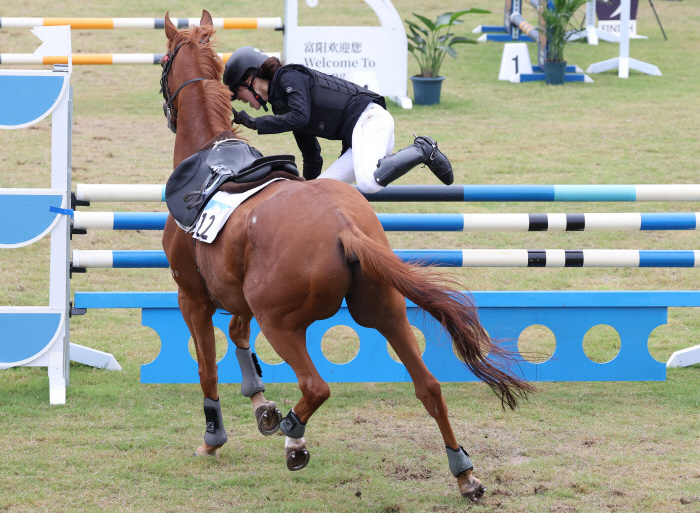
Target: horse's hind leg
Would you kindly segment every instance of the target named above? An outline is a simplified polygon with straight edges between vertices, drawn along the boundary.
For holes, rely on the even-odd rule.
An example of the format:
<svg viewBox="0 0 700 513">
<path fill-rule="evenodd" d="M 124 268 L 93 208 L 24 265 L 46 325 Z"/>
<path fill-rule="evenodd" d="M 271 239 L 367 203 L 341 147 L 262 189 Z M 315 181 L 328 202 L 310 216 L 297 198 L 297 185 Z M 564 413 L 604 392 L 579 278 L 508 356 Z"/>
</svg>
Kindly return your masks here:
<svg viewBox="0 0 700 513">
<path fill-rule="evenodd" d="M 264 396 L 265 386 L 262 380 L 262 373 L 256 355 L 250 351 L 250 324 L 252 317 L 243 315 L 233 315 L 229 325 L 229 334 L 231 339 L 236 346 L 236 354 L 242 373 L 241 394 L 251 399 L 258 430 L 265 436 L 272 435 L 278 430 L 282 415 L 274 402 L 266 400 Z"/>
<path fill-rule="evenodd" d="M 446 448 L 450 469 L 457 479 L 459 490 L 462 495 L 472 500 L 478 500 L 486 490 L 480 481 L 472 475 L 472 465 L 468 456 L 458 443 L 448 418 L 448 412 L 439 381 L 432 375 L 423 362 L 418 343 L 406 317 L 405 300 L 396 290 L 377 283 L 365 282 L 346 298 L 350 312 L 356 322 L 363 326 L 377 329 L 388 341 L 406 367 L 413 381 L 416 397 L 420 399 L 429 415 L 435 419 L 442 435 Z M 363 293 L 357 294 L 359 288 Z"/>
<path fill-rule="evenodd" d="M 261 322 L 261 329 L 277 354 L 287 363 L 291 366 L 297 378 L 302 397 L 283 420 L 280 425 L 280 430 L 286 435 L 285 446 L 286 461 L 288 469 L 293 471 L 303 469 L 311 459 L 304 437 L 306 424 L 315 411 L 330 397 L 330 388 L 318 373 L 308 353 L 306 346 L 306 326 L 302 329 L 287 330 L 277 327 L 281 324 L 266 316 L 267 321 Z"/>
<path fill-rule="evenodd" d="M 459 490 L 462 495 L 472 500 L 478 500 L 486 490 L 480 481 L 472 475 L 472 468 L 471 461 L 466 453 L 458 443 L 449 421 L 447 406 L 441 391 L 441 387 L 439 382 L 426 367 L 422 359 L 417 340 L 406 319 L 392 327 L 385 327 L 379 330 L 387 339 L 399 358 L 405 365 L 413 381 L 416 395 L 420 399 L 427 411 L 436 421 L 443 437 L 445 443 L 450 469 L 457 478 Z"/>
</svg>

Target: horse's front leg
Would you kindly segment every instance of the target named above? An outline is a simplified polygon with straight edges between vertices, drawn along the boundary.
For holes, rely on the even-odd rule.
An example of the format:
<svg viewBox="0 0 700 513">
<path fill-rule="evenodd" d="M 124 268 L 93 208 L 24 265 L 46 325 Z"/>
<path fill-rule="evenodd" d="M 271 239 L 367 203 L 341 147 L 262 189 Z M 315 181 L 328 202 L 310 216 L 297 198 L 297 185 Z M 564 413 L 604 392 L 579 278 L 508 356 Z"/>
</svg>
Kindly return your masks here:
<svg viewBox="0 0 700 513">
<path fill-rule="evenodd" d="M 250 326 L 252 316 L 234 315 L 230 321 L 229 330 L 230 338 L 237 347 L 236 354 L 242 373 L 241 394 L 251 399 L 257 425 L 260 433 L 266 436 L 274 434 L 279 428 L 282 415 L 274 402 L 266 400 L 264 396 L 265 387 L 262 377 L 262 372 L 256 356 L 250 349 Z"/>
<path fill-rule="evenodd" d="M 216 357 L 215 338 L 212 317 L 217 309 L 208 298 L 192 299 L 181 288 L 178 295 L 179 306 L 193 338 L 197 356 L 200 383 L 204 396 L 204 410 L 206 422 L 206 428 L 204 438 L 204 444 L 196 449 L 195 456 L 218 456 L 219 450 L 227 441 L 227 434 L 223 422 L 218 392 L 218 367 L 216 363 Z"/>
</svg>

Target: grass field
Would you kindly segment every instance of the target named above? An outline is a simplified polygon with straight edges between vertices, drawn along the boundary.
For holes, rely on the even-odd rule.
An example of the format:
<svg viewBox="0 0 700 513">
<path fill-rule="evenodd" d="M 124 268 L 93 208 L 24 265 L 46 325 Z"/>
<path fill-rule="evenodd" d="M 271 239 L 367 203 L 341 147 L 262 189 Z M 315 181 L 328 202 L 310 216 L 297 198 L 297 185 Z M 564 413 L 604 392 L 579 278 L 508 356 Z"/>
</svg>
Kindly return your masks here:
<svg viewBox="0 0 700 513">
<path fill-rule="evenodd" d="M 235 384 L 220 389 L 229 441 L 219 461 L 190 458 L 202 435 L 201 393 L 197 385 L 140 385 L 140 366 L 156 357 L 160 344 L 154 332 L 141 326 L 139 311 L 94 311 L 72 320 L 71 341 L 115 354 L 124 372 L 108 372 L 72 364 L 67 406 L 49 406 L 46 369 L 22 368 L 0 371 L 0 511 L 304 511 L 431 512 L 474 511 L 585 512 L 618 511 L 671 512 L 700 511 L 700 366 L 669 371 L 666 383 L 546 383 L 516 412 L 505 412 L 484 384 L 443 384 L 456 436 L 474 458 L 475 471 L 489 490 L 478 505 L 464 503 L 448 470 L 439 433 L 408 384 L 332 384 L 332 397 L 308 424 L 307 437 L 312 457 L 309 467 L 295 474 L 285 470 L 282 437 L 262 438 L 255 427 L 252 411 Z M 700 7 L 696 1 L 655 2 L 670 41 L 664 42 L 648 4 L 640 2 L 638 32 L 651 38 L 631 42 L 631 57 L 660 66 L 663 78 L 633 74 L 625 81 L 610 73 L 594 76 L 595 84 L 542 85 L 497 82 L 502 45 L 495 43 L 459 47 L 459 58 L 445 62 L 442 104 L 405 111 L 389 105 L 396 122 L 396 148 L 410 144 L 413 132 L 433 135 L 454 164 L 457 184 L 584 184 L 697 183 L 700 146 Z M 158 66 L 84 66 L 74 68 L 73 183 L 164 183 L 172 169 L 173 139 L 161 113 Z M 695 290 L 698 276 L 695 269 L 499 269 L 453 270 L 469 290 Z M 590 232 L 582 233 L 391 233 L 394 248 L 700 249 L 696 232 Z M 114 17 L 195 16 L 205 7 L 215 16 L 282 16 L 282 1 L 263 0 L 251 3 L 142 2 L 7 0 L 0 11 L 1 16 L 65 16 Z M 0 187 L 45 187 L 49 185 L 50 120 L 26 130 L 0 132 Z M 48 303 L 48 240 L 17 250 L 0 250 L 0 305 L 31 305 Z M 374 204 L 378 212 L 695 212 L 697 204 L 538 203 L 416 204 Z M 72 291 L 175 290 L 168 270 L 93 270 L 72 280 Z M 163 31 L 76 31 L 72 32 L 74 52 L 162 52 L 166 46 Z M 700 318 L 696 309 L 670 309 L 668 325 L 657 328 L 648 343 L 653 357 L 665 362 L 673 351 L 699 343 Z M 468 37 L 474 26 L 502 21 L 502 3 L 495 0 L 456 4 L 441 0 L 394 2 L 402 18 L 473 7 L 489 8 L 493 14 L 470 17 L 457 33 Z M 315 10 L 300 5 L 300 23 L 370 25 L 376 21 L 362 0 L 322 1 Z M 74 249 L 161 249 L 159 232 L 96 232 L 73 238 Z M 281 32 L 261 31 L 220 31 L 219 48 L 223 53 L 249 43 L 270 51 L 282 50 Z M 617 45 L 602 43 L 597 47 L 574 43 L 567 50 L 567 60 L 582 67 L 617 55 Z M 0 53 L 32 53 L 39 42 L 26 30 L 0 29 Z M 615 330 L 599 326 L 586 342 L 591 357 L 603 362 L 616 354 Z M 292 135 L 265 136 L 246 134 L 263 153 L 298 153 Z M 352 333 L 338 329 L 328 342 L 330 358 L 346 362 L 358 344 Z M 267 393 L 286 412 L 300 397 L 295 385 L 269 385 Z M 542 328 L 531 328 L 521 342 L 524 348 L 551 351 L 554 342 Z M 89 210 L 162 211 L 162 204 L 94 204 Z M 416 169 L 398 183 L 437 183 L 427 169 Z M 326 167 L 339 154 L 339 143 L 322 143 Z M 260 340 L 262 359 L 274 364 L 274 357 Z M 418 69 L 409 55 L 409 75 Z M 220 356 L 227 350 L 222 333 Z"/>
</svg>

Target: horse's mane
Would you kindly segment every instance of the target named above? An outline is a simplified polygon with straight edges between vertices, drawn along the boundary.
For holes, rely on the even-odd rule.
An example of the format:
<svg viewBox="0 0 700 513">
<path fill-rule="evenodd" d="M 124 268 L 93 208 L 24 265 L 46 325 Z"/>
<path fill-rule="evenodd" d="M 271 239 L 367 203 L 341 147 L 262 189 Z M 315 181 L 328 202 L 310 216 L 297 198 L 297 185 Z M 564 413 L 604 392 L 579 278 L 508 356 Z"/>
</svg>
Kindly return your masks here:
<svg viewBox="0 0 700 513">
<path fill-rule="evenodd" d="M 232 128 L 231 121 L 231 107 L 230 103 L 232 94 L 228 88 L 222 81 L 222 77 L 224 70 L 224 63 L 215 50 L 212 38 L 215 32 L 214 28 L 210 26 L 192 26 L 188 29 L 179 30 L 168 44 L 168 52 L 172 52 L 177 45 L 187 43 L 197 44 L 198 65 L 202 75 L 206 80 L 203 87 L 205 96 L 205 108 L 209 118 L 216 124 L 214 128 L 220 132 L 229 130 L 238 135 L 239 127 Z M 200 41 L 209 41 L 206 45 Z"/>
</svg>

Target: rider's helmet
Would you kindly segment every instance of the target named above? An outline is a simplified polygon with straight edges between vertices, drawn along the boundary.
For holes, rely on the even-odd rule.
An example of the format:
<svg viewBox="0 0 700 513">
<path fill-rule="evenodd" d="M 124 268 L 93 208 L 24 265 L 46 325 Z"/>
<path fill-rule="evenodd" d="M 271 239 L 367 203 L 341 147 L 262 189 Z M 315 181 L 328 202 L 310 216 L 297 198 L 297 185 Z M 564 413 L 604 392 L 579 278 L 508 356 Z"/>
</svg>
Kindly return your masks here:
<svg viewBox="0 0 700 513">
<path fill-rule="evenodd" d="M 244 83 L 248 76 L 252 76 L 254 80 L 260 70 L 260 66 L 268 59 L 268 56 L 260 50 L 252 46 L 245 46 L 236 50 L 229 58 L 224 70 L 223 80 L 224 84 L 228 86 L 236 100 L 237 90 L 240 86 L 244 86 L 253 94 L 255 98 L 263 107 L 267 112 L 266 102 L 262 100 L 258 94 L 252 89 L 252 80 L 250 85 Z"/>
</svg>

